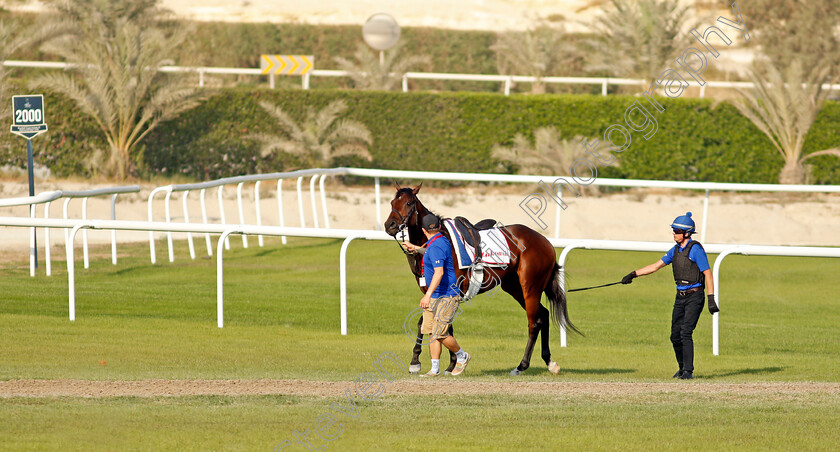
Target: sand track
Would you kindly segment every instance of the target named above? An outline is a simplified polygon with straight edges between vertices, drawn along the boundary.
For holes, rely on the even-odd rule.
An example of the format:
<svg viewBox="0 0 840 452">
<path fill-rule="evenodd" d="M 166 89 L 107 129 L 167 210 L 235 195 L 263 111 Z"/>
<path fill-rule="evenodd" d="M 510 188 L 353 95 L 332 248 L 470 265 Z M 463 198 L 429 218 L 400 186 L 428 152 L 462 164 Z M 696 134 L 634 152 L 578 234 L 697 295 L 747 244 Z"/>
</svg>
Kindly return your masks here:
<svg viewBox="0 0 840 452">
<path fill-rule="evenodd" d="M 416 379 L 385 382 L 383 395 L 472 395 L 499 394 L 577 396 L 604 398 L 666 394 L 693 394 L 749 396 L 790 396 L 814 394 L 835 396 L 840 394 L 840 383 L 783 382 L 779 383 L 707 383 L 698 381 L 657 383 L 603 382 L 483 382 L 456 380 L 449 376 L 429 381 Z M 347 390 L 353 390 L 353 381 L 318 381 L 275 379 L 249 380 L 174 380 L 152 379 L 133 381 L 48 380 L 18 380 L 0 381 L 0 397 L 75 397 L 98 398 L 127 396 L 146 397 L 211 395 L 241 396 L 248 395 L 283 395 L 339 397 Z"/>
</svg>

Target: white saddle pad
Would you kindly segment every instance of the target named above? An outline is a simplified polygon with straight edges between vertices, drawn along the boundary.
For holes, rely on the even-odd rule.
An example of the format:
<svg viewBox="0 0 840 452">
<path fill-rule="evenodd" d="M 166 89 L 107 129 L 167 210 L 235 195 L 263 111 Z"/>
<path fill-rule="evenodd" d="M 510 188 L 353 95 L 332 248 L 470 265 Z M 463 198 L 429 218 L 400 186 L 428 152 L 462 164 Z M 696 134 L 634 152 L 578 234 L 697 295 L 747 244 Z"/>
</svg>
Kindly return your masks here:
<svg viewBox="0 0 840 452">
<path fill-rule="evenodd" d="M 498 228 L 487 230 L 483 230 L 479 231 L 482 251 L 482 260 L 487 267 L 500 267 L 510 265 L 510 249 L 507 241 L 504 235 Z M 475 259 L 475 248 L 466 243 L 460 233 L 454 226 L 452 220 L 445 220 L 444 223 L 450 234 L 457 241 L 454 245 L 458 262 L 459 268 L 468 268 Z"/>
</svg>

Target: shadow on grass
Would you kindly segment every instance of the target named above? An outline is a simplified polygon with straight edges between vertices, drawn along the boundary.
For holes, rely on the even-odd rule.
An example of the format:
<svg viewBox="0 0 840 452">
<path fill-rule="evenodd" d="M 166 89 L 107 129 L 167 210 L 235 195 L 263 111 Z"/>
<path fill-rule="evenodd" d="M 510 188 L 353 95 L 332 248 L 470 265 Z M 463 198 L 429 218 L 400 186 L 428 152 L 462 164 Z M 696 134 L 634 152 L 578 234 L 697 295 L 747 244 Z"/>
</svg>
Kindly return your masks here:
<svg viewBox="0 0 840 452">
<path fill-rule="evenodd" d="M 593 375 L 626 374 L 636 372 L 638 369 L 604 368 L 582 369 L 577 369 L 563 368 L 561 365 L 560 374 Z M 531 366 L 528 370 L 523 372 L 522 376 L 533 375 L 551 374 L 544 365 Z M 497 376 L 508 376 L 513 367 L 504 369 L 487 369 L 481 372 L 482 375 Z"/>
<path fill-rule="evenodd" d="M 741 375 L 755 375 L 760 374 L 775 373 L 780 372 L 786 369 L 788 367 L 764 367 L 762 368 L 748 368 L 718 373 L 702 375 L 702 377 L 709 378 L 715 378 L 732 376 Z"/>
<path fill-rule="evenodd" d="M 298 244 L 293 243 L 285 245 L 276 244 L 278 246 L 272 245 L 269 247 L 265 247 L 260 251 L 254 255 L 260 257 L 278 253 L 289 247 L 293 249 L 295 248 L 300 249 L 310 249 L 334 247 L 340 245 L 343 240 L 341 239 L 326 239 L 318 243 Z"/>
<path fill-rule="evenodd" d="M 123 275 L 136 272 L 137 271 L 148 269 L 150 267 L 149 266 L 142 266 L 133 266 L 120 269 L 113 272 L 114 275 Z"/>
</svg>

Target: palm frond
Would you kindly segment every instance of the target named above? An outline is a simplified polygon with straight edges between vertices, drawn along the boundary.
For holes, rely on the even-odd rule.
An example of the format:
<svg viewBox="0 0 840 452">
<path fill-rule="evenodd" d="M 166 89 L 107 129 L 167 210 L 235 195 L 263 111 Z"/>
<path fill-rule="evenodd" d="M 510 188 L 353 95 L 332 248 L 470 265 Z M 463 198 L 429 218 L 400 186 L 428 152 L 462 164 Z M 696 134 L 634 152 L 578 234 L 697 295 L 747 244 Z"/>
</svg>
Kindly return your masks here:
<svg viewBox="0 0 840 452">
<path fill-rule="evenodd" d="M 400 59 L 400 52 L 404 45 L 403 40 L 385 53 L 384 61 L 380 64 L 379 55 L 362 42 L 358 44 L 354 56 L 356 61 L 352 61 L 342 57 L 334 57 L 334 61 L 338 64 L 340 68 L 346 71 L 353 81 L 356 88 L 363 89 L 389 90 L 399 85 L 406 71 L 417 65 L 430 63 L 430 59 L 426 56 L 411 56 Z"/>
<path fill-rule="evenodd" d="M 309 167 L 324 167 L 330 165 L 336 156 L 355 155 L 368 159 L 373 159 L 366 147 L 373 141 L 370 132 L 361 122 L 339 118 L 347 107 L 343 101 L 334 101 L 319 111 L 310 108 L 301 123 L 295 122 L 289 115 L 270 103 L 264 102 L 259 103 L 273 118 L 278 119 L 284 132 L 284 136 L 276 136 L 268 134 L 255 134 L 248 137 L 261 142 L 263 157 L 278 149 L 298 157 Z M 290 134 L 290 130 L 297 131 Z"/>
<path fill-rule="evenodd" d="M 296 156 L 308 156 L 309 152 L 302 143 L 268 134 L 260 133 L 262 134 L 248 134 L 245 138 L 253 140 L 260 144 L 261 157 L 267 157 L 278 150 Z"/>
<path fill-rule="evenodd" d="M 604 71 L 616 76 L 625 77 L 641 77 L 649 80 L 655 78 L 682 51 L 688 46 L 689 36 L 682 31 L 692 27 L 689 6 L 681 6 L 680 0 L 640 0 L 636 3 L 629 0 L 611 0 L 602 13 L 593 20 L 589 27 L 597 37 L 586 41 L 593 51 L 589 52 L 585 69 L 591 72 Z"/>
<path fill-rule="evenodd" d="M 317 114 L 313 113 L 313 122 L 315 126 L 315 133 L 319 136 L 326 134 L 328 130 L 336 120 L 347 108 L 347 104 L 342 100 L 335 100 L 319 111 L 318 110 Z"/>
<path fill-rule="evenodd" d="M 367 145 L 372 144 L 372 135 L 365 125 L 357 121 L 352 120 L 342 119 L 337 122 L 335 128 L 327 136 L 325 141 L 330 143 L 353 142 L 361 142 Z"/>
<path fill-rule="evenodd" d="M 372 161 L 373 158 L 368 149 L 364 146 L 357 144 L 349 144 L 349 143 L 340 146 L 334 149 L 331 154 L 332 159 L 342 156 L 357 156 L 362 158 L 368 161 Z"/>
<path fill-rule="evenodd" d="M 803 158 L 801 154 L 807 135 L 828 95 L 821 87 L 824 82 L 834 83 L 828 77 L 828 67 L 806 75 L 798 60 L 783 70 L 778 69 L 771 61 L 758 61 L 749 72 L 754 87 L 748 90 L 739 90 L 741 97 L 734 102 L 735 107 L 767 136 L 773 145 L 784 158 L 786 163 L 780 178 L 781 183 L 804 183 L 804 173 L 801 169 L 802 162 L 814 154 Z M 819 155 L 836 154 L 827 150 Z"/>
<path fill-rule="evenodd" d="M 813 157 L 816 157 L 824 155 L 831 155 L 835 156 L 840 157 L 840 148 L 831 148 L 833 149 L 828 149 L 814 152 L 802 157 L 799 161 L 800 164 Z"/>
<path fill-rule="evenodd" d="M 156 7 L 157 0 L 49 0 L 48 2 L 58 13 L 51 22 L 52 26 L 65 32 L 63 36 L 44 34 L 38 36 L 53 37 L 42 46 L 43 50 L 57 53 L 74 66 L 70 74 L 48 74 L 37 79 L 34 84 L 67 95 L 84 111 L 92 116 L 108 141 L 110 154 L 107 159 L 100 159 L 117 168 L 112 172 L 121 178 L 133 173 L 132 160 L 138 157 L 135 151 L 137 144 L 161 122 L 195 106 L 202 96 L 196 89 L 184 86 L 178 78 L 157 72 L 159 67 L 172 62 L 167 58 L 185 38 L 185 31 L 176 29 L 159 21 L 168 13 Z"/>
<path fill-rule="evenodd" d="M 292 140 L 299 141 L 305 140 L 303 132 L 296 122 L 285 112 L 275 105 L 265 101 L 261 101 L 259 104 L 270 116 L 276 120 L 283 131 L 289 135 Z"/>
<path fill-rule="evenodd" d="M 520 173 L 557 175 L 567 173 L 573 161 L 584 156 L 585 150 L 581 143 L 582 137 L 576 136 L 572 140 L 564 139 L 554 126 L 537 128 L 533 132 L 534 141 L 521 134 L 515 134 L 511 146 L 494 146 L 492 153 L 493 157 L 505 161 L 509 161 L 518 165 Z"/>
</svg>

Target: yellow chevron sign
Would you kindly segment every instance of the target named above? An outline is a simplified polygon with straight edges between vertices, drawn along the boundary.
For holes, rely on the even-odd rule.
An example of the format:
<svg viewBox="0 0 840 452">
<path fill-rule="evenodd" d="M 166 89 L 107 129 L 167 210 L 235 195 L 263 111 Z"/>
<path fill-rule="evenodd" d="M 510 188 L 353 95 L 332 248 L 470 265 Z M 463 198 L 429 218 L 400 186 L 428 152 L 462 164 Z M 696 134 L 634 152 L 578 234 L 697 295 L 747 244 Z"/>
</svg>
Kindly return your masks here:
<svg viewBox="0 0 840 452">
<path fill-rule="evenodd" d="M 306 74 L 313 68 L 314 56 L 310 55 L 273 55 L 263 54 L 261 57 L 261 66 L 262 74 L 275 74 L 298 75 Z"/>
</svg>

